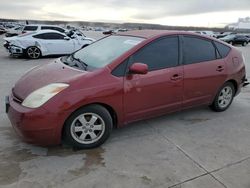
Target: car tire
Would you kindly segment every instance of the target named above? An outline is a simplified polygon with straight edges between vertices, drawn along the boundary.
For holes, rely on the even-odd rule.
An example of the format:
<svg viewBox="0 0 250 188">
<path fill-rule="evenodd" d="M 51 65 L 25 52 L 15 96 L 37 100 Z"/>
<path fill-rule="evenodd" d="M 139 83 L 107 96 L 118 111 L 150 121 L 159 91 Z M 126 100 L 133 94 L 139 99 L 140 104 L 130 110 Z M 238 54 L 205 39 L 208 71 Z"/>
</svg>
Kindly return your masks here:
<svg viewBox="0 0 250 188">
<path fill-rule="evenodd" d="M 39 48 L 35 46 L 30 46 L 32 47 L 28 47 L 26 50 L 26 56 L 31 59 L 39 59 L 40 58 L 42 54 L 40 49 Z"/>
<path fill-rule="evenodd" d="M 247 44 L 247 42 L 243 42 L 242 45 L 242 46 L 246 46 Z"/>
<path fill-rule="evenodd" d="M 73 113 L 66 121 L 64 125 L 63 132 L 63 141 L 67 144 L 75 148 L 82 149 L 89 149 L 97 147 L 104 143 L 108 138 L 112 130 L 113 124 L 112 118 L 108 110 L 102 106 L 98 105 L 91 105 L 81 108 Z"/>
<path fill-rule="evenodd" d="M 227 110 L 231 104 L 234 98 L 235 94 L 235 86 L 230 82 L 226 82 L 220 89 L 215 98 L 212 105 L 209 107 L 213 110 L 217 112 L 221 112 Z"/>
</svg>

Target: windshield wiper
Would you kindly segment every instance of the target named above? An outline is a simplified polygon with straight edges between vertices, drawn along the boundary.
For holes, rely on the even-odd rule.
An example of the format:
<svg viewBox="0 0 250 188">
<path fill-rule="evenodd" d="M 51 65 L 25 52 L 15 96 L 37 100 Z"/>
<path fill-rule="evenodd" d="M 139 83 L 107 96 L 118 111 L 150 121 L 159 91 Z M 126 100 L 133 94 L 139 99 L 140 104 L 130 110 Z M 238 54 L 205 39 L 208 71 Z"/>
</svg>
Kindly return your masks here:
<svg viewBox="0 0 250 188">
<path fill-rule="evenodd" d="M 81 58 L 76 58 L 73 53 L 70 57 L 74 60 L 72 61 L 76 61 L 74 65 L 71 66 L 74 66 L 76 65 L 80 68 L 84 68 L 82 69 L 87 70 L 88 64 L 87 64 L 80 59 Z"/>
</svg>

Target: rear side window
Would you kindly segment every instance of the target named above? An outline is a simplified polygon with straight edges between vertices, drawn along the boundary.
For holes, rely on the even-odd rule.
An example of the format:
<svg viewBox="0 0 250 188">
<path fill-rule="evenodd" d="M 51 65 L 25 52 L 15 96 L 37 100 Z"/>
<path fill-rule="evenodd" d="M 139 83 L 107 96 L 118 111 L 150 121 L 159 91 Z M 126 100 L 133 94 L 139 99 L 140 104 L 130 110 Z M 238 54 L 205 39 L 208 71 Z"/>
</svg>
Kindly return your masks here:
<svg viewBox="0 0 250 188">
<path fill-rule="evenodd" d="M 65 36 L 58 33 L 44 33 L 42 34 L 34 35 L 33 37 L 35 38 L 49 40 L 59 40 L 64 39 Z"/>
<path fill-rule="evenodd" d="M 221 43 L 215 41 L 214 43 L 220 54 L 222 58 L 225 58 L 229 53 L 231 49 L 231 48 Z"/>
<path fill-rule="evenodd" d="M 184 64 L 190 64 L 197 63 L 214 60 L 217 59 L 216 56 L 216 50 L 214 46 L 211 41 L 195 37 L 191 36 L 184 36 L 183 39 L 183 46 L 184 60 Z"/>
<path fill-rule="evenodd" d="M 179 57 L 179 41 L 177 36 L 172 36 L 174 37 L 169 37 L 163 38 L 151 43 L 140 50 L 130 57 L 130 64 L 138 62 L 143 63 L 148 65 L 150 71 L 155 70 L 163 69 L 165 68 L 174 67 L 178 65 Z"/>
<path fill-rule="evenodd" d="M 42 26 L 41 29 L 44 30 L 55 30 L 63 33 L 64 31 L 64 29 L 56 27 L 50 26 Z"/>
<path fill-rule="evenodd" d="M 38 27 L 39 26 L 25 26 L 23 30 L 26 31 L 36 31 Z"/>
</svg>

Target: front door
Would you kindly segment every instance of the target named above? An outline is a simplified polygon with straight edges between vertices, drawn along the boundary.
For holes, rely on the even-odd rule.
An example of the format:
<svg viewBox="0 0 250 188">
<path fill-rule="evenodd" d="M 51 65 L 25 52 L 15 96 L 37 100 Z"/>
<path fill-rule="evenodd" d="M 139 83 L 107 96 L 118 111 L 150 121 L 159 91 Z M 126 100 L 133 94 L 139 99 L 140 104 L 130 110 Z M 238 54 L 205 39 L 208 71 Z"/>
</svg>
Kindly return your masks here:
<svg viewBox="0 0 250 188">
<path fill-rule="evenodd" d="M 73 52 L 75 48 L 74 43 L 72 39 L 68 38 L 68 40 L 65 39 L 66 36 L 62 34 L 58 33 L 50 32 L 42 34 L 41 35 L 42 38 L 38 41 L 48 50 L 48 54 L 69 54 Z"/>
<path fill-rule="evenodd" d="M 149 72 L 144 75 L 133 74 L 127 73 L 124 79 L 124 106 L 125 122 L 130 122 L 160 115 L 171 111 L 175 111 L 181 108 L 182 101 L 183 79 L 183 66 L 179 66 L 179 43 L 178 36 L 167 37 L 161 38 L 145 46 L 129 58 L 128 67 L 134 63 L 142 63 L 147 64 L 149 68 Z"/>
</svg>

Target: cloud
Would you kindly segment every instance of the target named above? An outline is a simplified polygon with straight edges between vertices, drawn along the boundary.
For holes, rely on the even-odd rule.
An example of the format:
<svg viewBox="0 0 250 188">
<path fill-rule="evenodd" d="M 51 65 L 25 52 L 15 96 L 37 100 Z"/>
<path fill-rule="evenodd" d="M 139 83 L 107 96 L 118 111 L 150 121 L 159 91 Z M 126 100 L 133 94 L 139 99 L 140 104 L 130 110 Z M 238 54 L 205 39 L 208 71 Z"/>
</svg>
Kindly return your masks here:
<svg viewBox="0 0 250 188">
<path fill-rule="evenodd" d="M 101 20 L 114 20 L 121 19 L 121 21 L 128 21 L 125 19 L 144 21 L 148 21 L 156 19 L 189 15 L 194 15 L 206 13 L 236 11 L 250 11 L 250 5 L 249 0 L 154 0 L 156 1 L 148 0 L 70 0 L 72 1 L 64 0 L 0 0 L 0 17 L 38 19 L 51 19 L 84 20 L 90 20 L 94 16 L 94 20 L 100 19 Z M 114 19 L 110 18 L 110 9 L 114 14 Z M 87 16 L 90 11 L 90 17 Z M 68 12 L 72 11 L 72 15 Z M 117 15 L 121 16 L 117 19 Z"/>
</svg>

